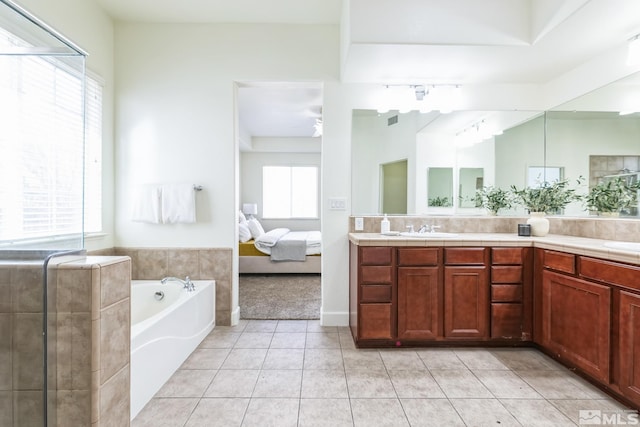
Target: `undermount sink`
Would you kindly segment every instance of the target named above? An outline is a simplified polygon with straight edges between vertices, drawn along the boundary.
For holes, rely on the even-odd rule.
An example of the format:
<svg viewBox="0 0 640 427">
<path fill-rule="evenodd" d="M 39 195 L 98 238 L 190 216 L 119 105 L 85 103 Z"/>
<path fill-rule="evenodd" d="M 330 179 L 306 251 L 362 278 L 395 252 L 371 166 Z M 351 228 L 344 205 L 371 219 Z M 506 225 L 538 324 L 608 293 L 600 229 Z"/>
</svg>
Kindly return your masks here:
<svg viewBox="0 0 640 427">
<path fill-rule="evenodd" d="M 604 246 L 614 249 L 616 249 L 632 251 L 640 252 L 640 243 L 636 242 L 609 241 L 611 242 L 606 242 L 605 241 Z"/>
<path fill-rule="evenodd" d="M 458 237 L 458 233 L 436 232 L 419 232 L 413 231 L 415 232 L 401 232 L 400 235 L 404 237 L 433 239 L 436 238 L 451 238 Z"/>
</svg>

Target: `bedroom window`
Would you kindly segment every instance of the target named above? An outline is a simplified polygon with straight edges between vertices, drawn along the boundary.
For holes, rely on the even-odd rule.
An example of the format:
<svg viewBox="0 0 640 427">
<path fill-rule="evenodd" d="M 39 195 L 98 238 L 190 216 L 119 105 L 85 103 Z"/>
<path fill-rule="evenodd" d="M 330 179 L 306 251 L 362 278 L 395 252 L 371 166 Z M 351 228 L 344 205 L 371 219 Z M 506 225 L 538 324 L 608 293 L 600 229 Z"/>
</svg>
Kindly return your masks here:
<svg viewBox="0 0 640 427">
<path fill-rule="evenodd" d="M 274 219 L 289 219 L 300 218 L 305 219 L 318 218 L 318 167 L 314 166 L 263 166 L 263 217 Z"/>
<path fill-rule="evenodd" d="M 49 241 L 77 234 L 82 230 L 86 232 L 99 232 L 102 228 L 102 103 L 103 85 L 97 79 L 87 76 L 70 60 L 49 57 L 11 55 L 0 58 L 0 110 L 4 119 L 0 131 L 0 244 L 11 242 Z M 31 46 L 26 42 L 0 27 L 0 46 Z"/>
</svg>

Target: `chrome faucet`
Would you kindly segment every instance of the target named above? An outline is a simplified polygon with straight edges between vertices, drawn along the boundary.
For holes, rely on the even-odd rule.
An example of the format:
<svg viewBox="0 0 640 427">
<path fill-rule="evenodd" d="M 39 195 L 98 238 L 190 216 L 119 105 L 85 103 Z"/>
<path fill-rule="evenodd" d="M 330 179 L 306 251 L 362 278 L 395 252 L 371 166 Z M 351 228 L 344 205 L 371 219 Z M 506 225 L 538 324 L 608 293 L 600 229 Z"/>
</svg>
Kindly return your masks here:
<svg viewBox="0 0 640 427">
<path fill-rule="evenodd" d="M 419 228 L 418 233 L 424 233 L 428 230 L 429 226 L 425 225 L 423 225 Z"/>
<path fill-rule="evenodd" d="M 442 228 L 440 226 L 432 225 L 431 226 L 430 233 L 434 233 L 436 229 Z"/>
<path fill-rule="evenodd" d="M 164 284 L 169 281 L 175 281 L 179 282 L 183 284 L 183 288 L 187 290 L 188 291 L 195 291 L 195 285 L 191 280 L 189 276 L 186 276 L 185 280 L 180 279 L 176 277 L 166 277 L 162 279 L 161 278 L 161 283 Z"/>
</svg>

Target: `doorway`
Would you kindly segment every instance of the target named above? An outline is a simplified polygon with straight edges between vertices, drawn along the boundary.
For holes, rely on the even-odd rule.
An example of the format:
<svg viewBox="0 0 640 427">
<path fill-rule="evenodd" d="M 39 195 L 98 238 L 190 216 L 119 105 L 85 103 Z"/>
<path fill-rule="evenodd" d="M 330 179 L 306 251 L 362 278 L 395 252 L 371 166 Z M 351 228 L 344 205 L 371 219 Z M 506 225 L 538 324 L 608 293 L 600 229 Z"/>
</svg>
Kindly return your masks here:
<svg viewBox="0 0 640 427">
<path fill-rule="evenodd" d="M 403 160 L 382 164 L 380 170 L 381 196 L 381 213 L 392 214 L 407 214 L 407 175 L 408 161 L 405 159 Z"/>
</svg>

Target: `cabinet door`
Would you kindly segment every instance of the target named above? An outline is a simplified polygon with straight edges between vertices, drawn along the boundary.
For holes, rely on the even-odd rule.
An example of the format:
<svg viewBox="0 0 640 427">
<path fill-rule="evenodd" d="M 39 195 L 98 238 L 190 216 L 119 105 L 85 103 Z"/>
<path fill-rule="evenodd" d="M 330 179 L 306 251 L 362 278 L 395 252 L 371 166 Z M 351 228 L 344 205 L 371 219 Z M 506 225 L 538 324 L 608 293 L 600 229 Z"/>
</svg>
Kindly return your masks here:
<svg viewBox="0 0 640 427">
<path fill-rule="evenodd" d="M 444 335 L 448 338 L 488 338 L 489 313 L 490 311 L 489 300 L 488 271 L 486 267 L 454 267 L 446 266 L 444 273 Z"/>
<path fill-rule="evenodd" d="M 544 271 L 542 285 L 542 344 L 561 358 L 573 364 L 595 378 L 604 382 L 609 382 L 611 291 L 608 287 L 548 271 Z"/>
<path fill-rule="evenodd" d="M 620 388 L 623 394 L 638 404 L 640 404 L 640 296 L 622 291 L 620 295 L 619 328 L 620 337 L 619 346 L 620 374 Z"/>
<path fill-rule="evenodd" d="M 434 339 L 438 336 L 439 326 L 438 312 L 439 302 L 438 281 L 440 269 L 436 267 L 422 267 L 418 268 L 400 267 L 398 271 L 398 303 L 397 307 L 398 317 L 398 339 Z"/>
</svg>

